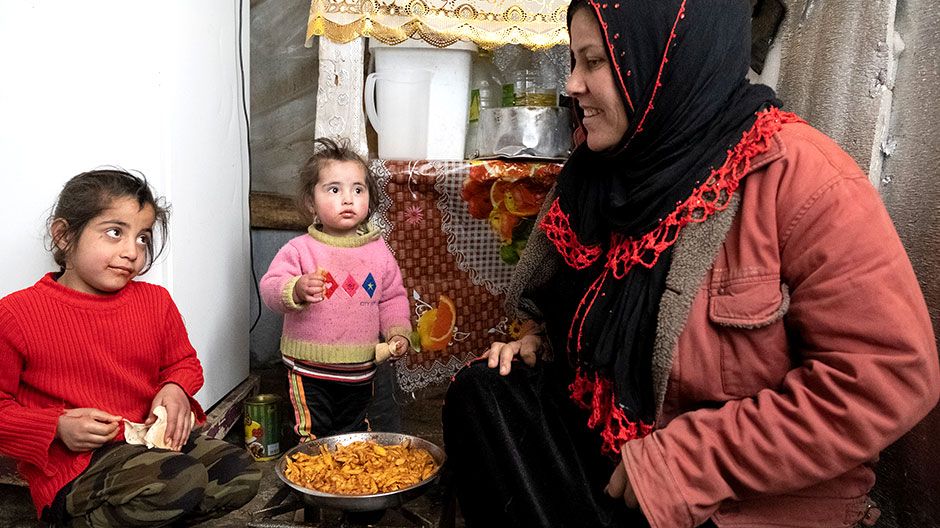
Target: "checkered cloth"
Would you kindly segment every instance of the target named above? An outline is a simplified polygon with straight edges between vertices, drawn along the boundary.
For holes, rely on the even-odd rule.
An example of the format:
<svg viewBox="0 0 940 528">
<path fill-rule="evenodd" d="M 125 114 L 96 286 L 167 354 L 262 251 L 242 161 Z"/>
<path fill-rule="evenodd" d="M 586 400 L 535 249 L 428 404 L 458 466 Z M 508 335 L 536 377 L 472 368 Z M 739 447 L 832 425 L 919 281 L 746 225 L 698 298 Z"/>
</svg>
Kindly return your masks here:
<svg viewBox="0 0 940 528">
<path fill-rule="evenodd" d="M 502 261 L 499 254 L 501 241 L 487 220 L 472 218 L 459 192 L 470 171 L 467 162 L 435 161 L 400 161 L 374 160 L 370 165 L 385 192 L 375 220 L 383 229 L 387 243 L 396 256 L 410 300 L 414 324 L 422 312 L 437 305 L 441 293 L 452 299 L 456 308 L 456 327 L 453 340 L 444 350 L 413 353 L 397 363 L 399 383 L 404 391 L 412 391 L 427 385 L 448 380 L 463 365 L 487 349 L 493 341 L 506 339 L 507 320 L 503 308 L 503 295 L 514 267 Z"/>
</svg>

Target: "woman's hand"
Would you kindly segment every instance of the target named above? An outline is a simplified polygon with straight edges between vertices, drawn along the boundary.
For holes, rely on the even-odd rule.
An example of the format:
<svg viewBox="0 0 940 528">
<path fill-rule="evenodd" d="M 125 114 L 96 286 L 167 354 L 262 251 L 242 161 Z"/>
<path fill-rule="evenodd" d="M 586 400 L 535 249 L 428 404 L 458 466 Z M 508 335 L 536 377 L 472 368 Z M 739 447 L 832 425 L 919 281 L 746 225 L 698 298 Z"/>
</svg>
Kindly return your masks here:
<svg viewBox="0 0 940 528">
<path fill-rule="evenodd" d="M 63 442 L 70 451 L 80 452 L 93 450 L 98 448 L 110 441 L 118 434 L 122 418 L 94 408 L 67 409 L 58 419 L 55 436 Z"/>
<path fill-rule="evenodd" d="M 392 360 L 399 358 L 407 354 L 410 344 L 407 338 L 401 335 L 393 335 L 386 341 L 391 347 L 390 355 Z"/>
<path fill-rule="evenodd" d="M 173 383 L 166 383 L 155 396 L 151 405 L 151 411 L 145 424 L 150 425 L 158 419 L 152 410 L 158 406 L 163 405 L 167 412 L 167 423 L 164 440 L 171 450 L 179 451 L 188 439 L 192 428 L 191 411 L 191 404 L 185 392 L 180 386 Z"/>
<path fill-rule="evenodd" d="M 483 353 L 481 357 L 488 359 L 487 363 L 490 368 L 499 367 L 499 374 L 505 376 L 510 372 L 512 359 L 517 356 L 528 366 L 534 366 L 537 360 L 537 355 L 542 343 L 542 337 L 534 334 L 523 336 L 523 337 L 516 341 L 512 341 L 507 343 L 501 342 L 494 342 L 487 351 Z"/>
<path fill-rule="evenodd" d="M 628 508 L 638 508 L 638 501 L 627 474 L 622 460 L 617 466 L 614 471 L 605 490 L 608 495 L 614 498 L 622 497 Z"/>
<path fill-rule="evenodd" d="M 293 298 L 296 303 L 317 303 L 324 299 L 325 290 L 322 270 L 317 270 L 316 272 L 308 273 L 301 276 L 295 283 L 293 289 Z"/>
</svg>

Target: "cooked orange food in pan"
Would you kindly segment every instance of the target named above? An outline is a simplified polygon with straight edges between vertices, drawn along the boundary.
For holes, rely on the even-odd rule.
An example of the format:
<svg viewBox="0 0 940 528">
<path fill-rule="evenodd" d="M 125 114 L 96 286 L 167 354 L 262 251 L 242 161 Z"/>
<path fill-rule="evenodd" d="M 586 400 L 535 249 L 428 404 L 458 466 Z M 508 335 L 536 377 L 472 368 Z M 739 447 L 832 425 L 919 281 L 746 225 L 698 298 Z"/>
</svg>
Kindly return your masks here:
<svg viewBox="0 0 940 528">
<path fill-rule="evenodd" d="M 296 453 L 288 457 L 284 474 L 289 480 L 301 486 L 329 494 L 350 495 L 368 495 L 391 492 L 406 488 L 425 480 L 433 474 L 438 466 L 428 451 L 411 446 L 406 441 L 399 445 L 381 445 L 372 441 L 359 441 L 344 445 L 337 445 L 335 451 L 331 451 L 324 445 L 319 445 L 319 455 Z"/>
</svg>

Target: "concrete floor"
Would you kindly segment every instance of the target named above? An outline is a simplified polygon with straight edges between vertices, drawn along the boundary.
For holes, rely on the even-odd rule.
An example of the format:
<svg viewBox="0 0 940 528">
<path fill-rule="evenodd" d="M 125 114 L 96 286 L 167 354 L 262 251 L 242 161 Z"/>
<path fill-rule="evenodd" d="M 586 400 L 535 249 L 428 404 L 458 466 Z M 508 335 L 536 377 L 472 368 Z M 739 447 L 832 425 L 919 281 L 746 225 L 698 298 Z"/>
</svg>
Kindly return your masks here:
<svg viewBox="0 0 940 528">
<path fill-rule="evenodd" d="M 401 412 L 401 432 L 418 436 L 439 445 L 443 445 L 440 421 L 440 413 L 444 390 L 442 386 L 424 389 L 414 395 L 395 392 L 394 404 Z M 302 510 L 282 514 L 270 519 L 264 519 L 265 515 L 257 515 L 281 487 L 281 483 L 274 471 L 275 462 L 261 462 L 263 470 L 262 482 L 258 494 L 249 504 L 225 517 L 201 524 L 198 528 L 245 528 L 249 521 L 285 524 L 295 522 L 302 526 Z M 44 525 L 37 521 L 27 488 L 18 486 L 0 485 L 0 528 L 39 528 Z M 443 504 L 441 489 L 436 485 L 430 487 L 426 493 L 405 505 L 408 510 L 437 526 Z M 370 521 L 369 525 L 383 528 L 420 526 L 402 516 L 398 511 L 389 510 L 381 519 Z M 262 371 L 261 392 L 284 392 L 280 385 L 285 385 L 275 368 L 274 372 Z M 363 526 L 343 519 L 340 512 L 325 510 L 321 513 L 323 520 L 308 526 Z M 233 431 L 226 439 L 237 443 L 239 431 Z M 456 527 L 462 527 L 463 523 L 458 513 Z M 291 445 L 282 448 L 285 452 Z"/>
</svg>

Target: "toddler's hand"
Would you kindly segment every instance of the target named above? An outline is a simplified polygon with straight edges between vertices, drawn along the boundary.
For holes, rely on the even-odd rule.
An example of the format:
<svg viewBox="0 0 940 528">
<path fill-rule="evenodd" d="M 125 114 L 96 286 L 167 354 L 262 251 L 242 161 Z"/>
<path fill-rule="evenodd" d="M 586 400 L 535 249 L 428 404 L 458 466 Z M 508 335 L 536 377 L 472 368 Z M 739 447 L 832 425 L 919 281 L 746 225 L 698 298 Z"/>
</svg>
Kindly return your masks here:
<svg viewBox="0 0 940 528">
<path fill-rule="evenodd" d="M 407 354 L 410 346 L 408 339 L 400 335 L 394 335 L 387 340 L 388 344 L 392 347 L 390 353 L 392 359 L 397 359 Z"/>
<path fill-rule="evenodd" d="M 90 451 L 98 448 L 111 440 L 117 435 L 120 428 L 122 418 L 94 408 L 67 409 L 58 419 L 55 435 L 71 450 L 77 452 Z"/>
<path fill-rule="evenodd" d="M 323 276 L 323 272 L 319 270 L 317 271 L 303 275 L 295 282 L 293 290 L 293 298 L 296 303 L 316 303 L 323 300 L 325 291 Z"/>
</svg>

